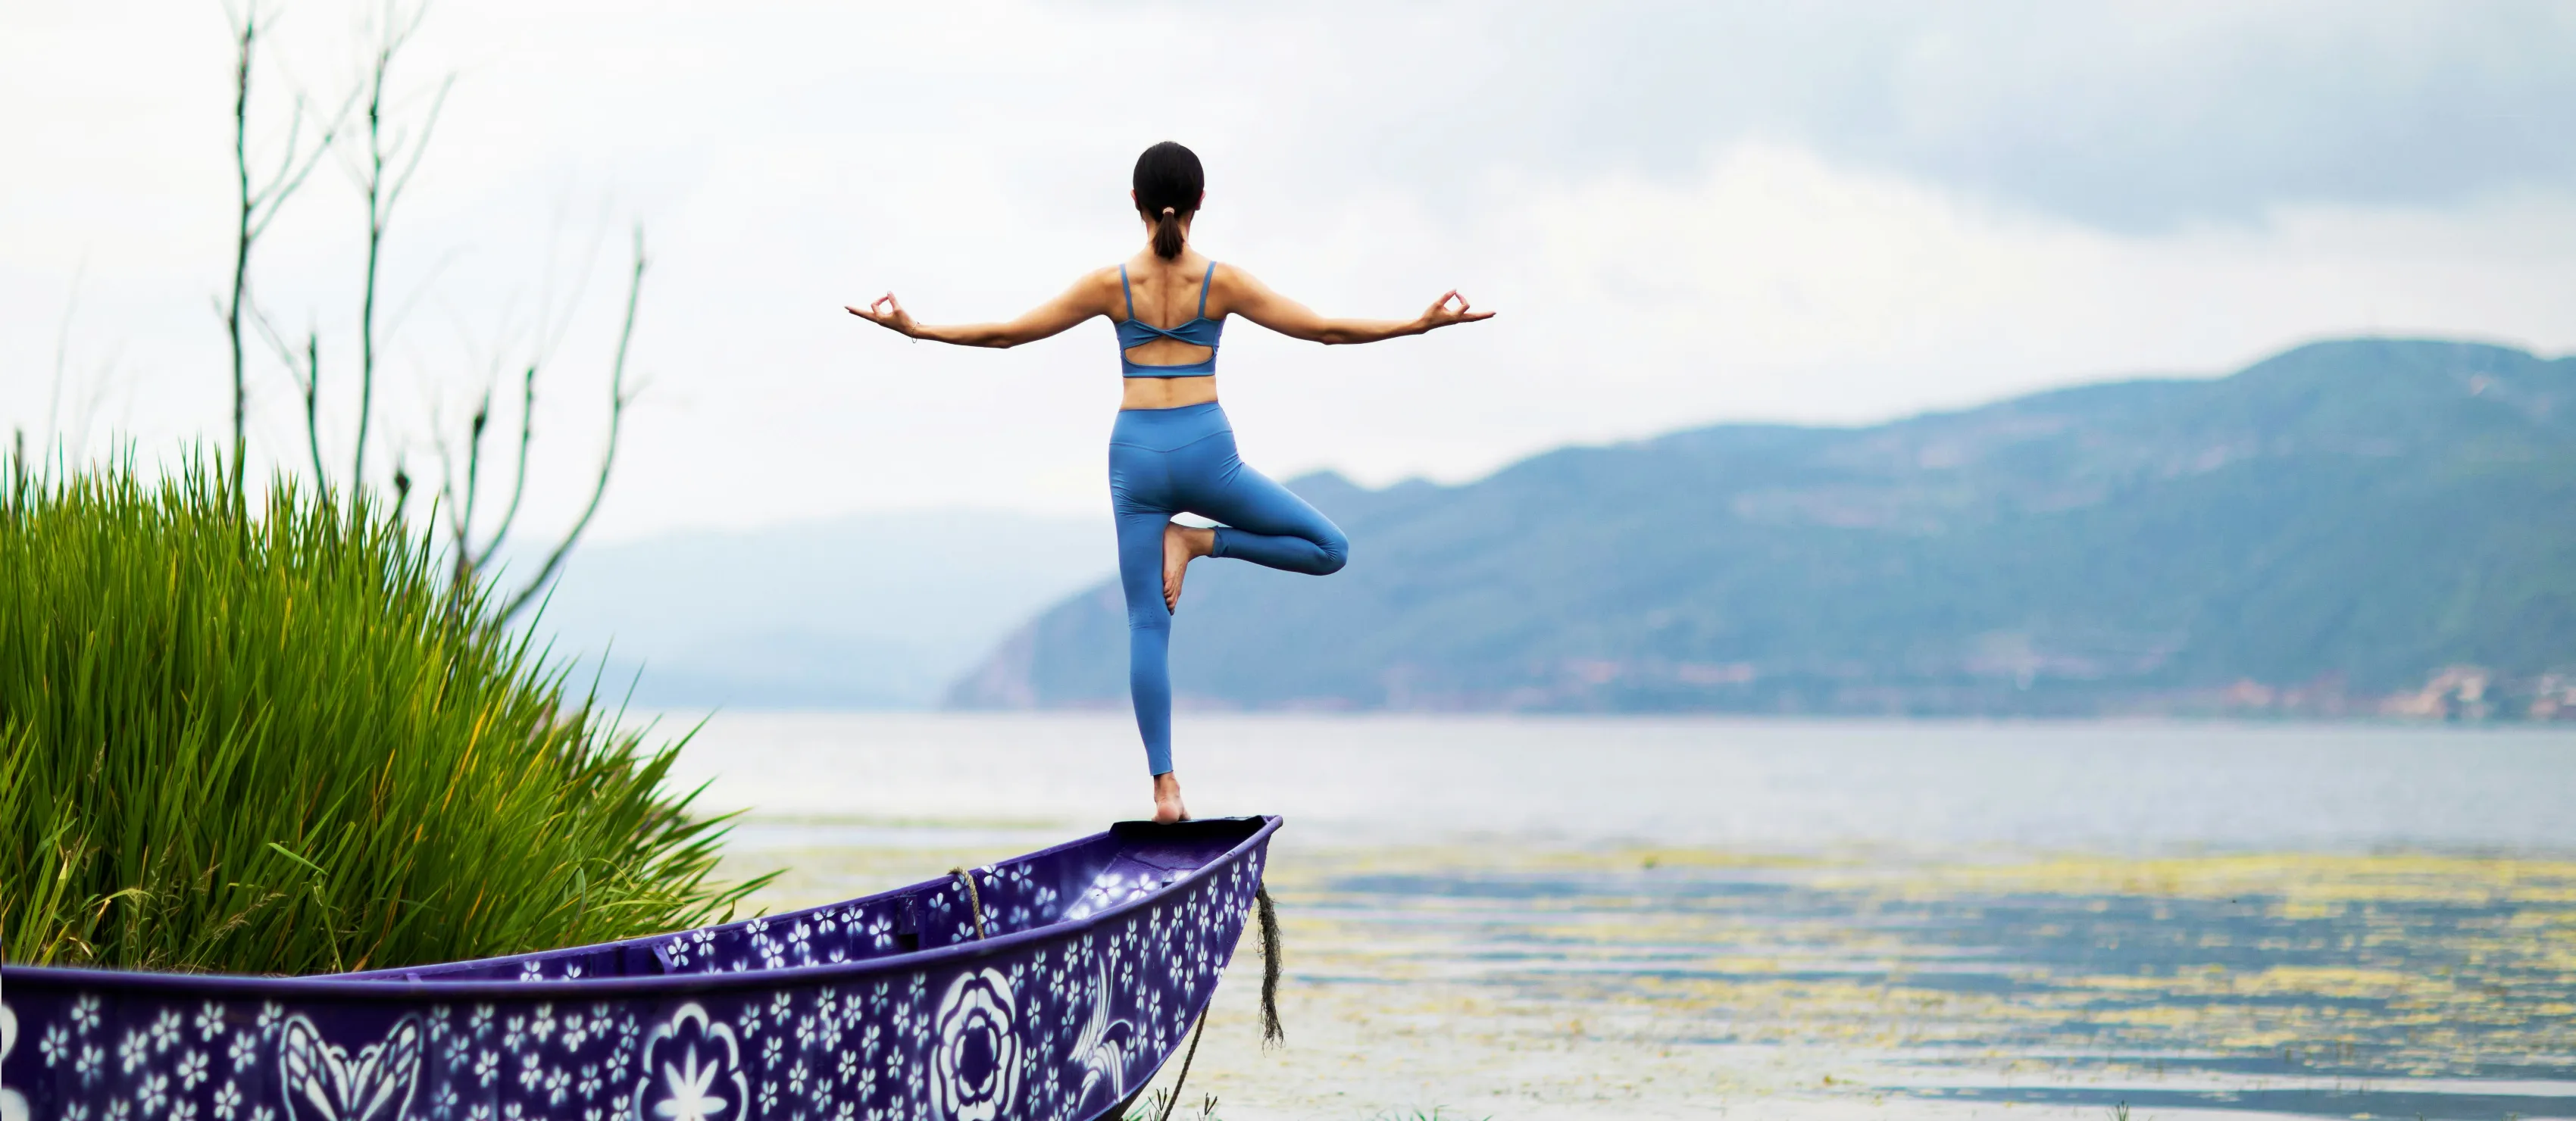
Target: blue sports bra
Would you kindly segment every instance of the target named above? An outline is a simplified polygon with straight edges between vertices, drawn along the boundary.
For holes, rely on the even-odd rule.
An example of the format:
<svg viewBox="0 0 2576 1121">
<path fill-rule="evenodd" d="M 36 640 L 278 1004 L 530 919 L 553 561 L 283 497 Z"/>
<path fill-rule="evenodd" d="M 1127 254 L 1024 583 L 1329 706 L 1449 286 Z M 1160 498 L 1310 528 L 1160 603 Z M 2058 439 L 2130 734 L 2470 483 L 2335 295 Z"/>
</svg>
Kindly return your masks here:
<svg viewBox="0 0 2576 1121">
<path fill-rule="evenodd" d="M 1221 336 L 1223 323 L 1206 318 L 1206 302 L 1215 264 L 1212 260 L 1204 277 L 1197 317 L 1167 330 L 1141 322 L 1136 316 L 1126 266 L 1120 266 L 1122 288 L 1127 304 L 1127 317 L 1114 324 L 1125 377 L 1178 377 L 1214 375 L 1216 352 Z M 1210 349 L 1208 357 L 1198 362 L 1178 365 L 1142 365 L 1127 359 L 1126 351 L 1158 339 L 1166 339 Z"/>
</svg>

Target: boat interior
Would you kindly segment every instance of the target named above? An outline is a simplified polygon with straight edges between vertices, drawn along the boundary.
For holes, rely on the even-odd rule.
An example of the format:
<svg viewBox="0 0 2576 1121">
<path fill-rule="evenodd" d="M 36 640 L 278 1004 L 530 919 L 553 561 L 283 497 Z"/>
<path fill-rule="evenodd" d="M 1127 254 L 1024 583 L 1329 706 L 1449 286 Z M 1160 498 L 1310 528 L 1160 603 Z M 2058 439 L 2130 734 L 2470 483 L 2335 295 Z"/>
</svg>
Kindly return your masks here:
<svg viewBox="0 0 2576 1121">
<path fill-rule="evenodd" d="M 345 979 L 404 980 L 424 983 L 557 980 L 742 972 L 835 964 L 885 958 L 1083 920 L 1131 902 L 1141 901 L 1209 865 L 1261 833 L 1270 819 L 1243 816 L 1174 823 L 1120 822 L 1107 831 L 1040 851 L 862 898 L 803 910 L 605 944 L 454 963 L 402 967 L 339 975 Z"/>
</svg>

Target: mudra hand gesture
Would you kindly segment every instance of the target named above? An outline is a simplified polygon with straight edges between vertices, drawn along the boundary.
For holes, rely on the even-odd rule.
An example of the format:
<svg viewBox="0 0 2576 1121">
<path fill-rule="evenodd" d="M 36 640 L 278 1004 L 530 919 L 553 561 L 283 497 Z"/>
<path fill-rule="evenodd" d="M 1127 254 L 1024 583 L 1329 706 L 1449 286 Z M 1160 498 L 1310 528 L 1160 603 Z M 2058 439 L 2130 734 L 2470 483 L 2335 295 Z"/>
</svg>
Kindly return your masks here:
<svg viewBox="0 0 2576 1121">
<path fill-rule="evenodd" d="M 893 293 L 889 292 L 870 303 L 865 309 L 855 306 L 845 305 L 845 309 L 852 314 L 909 337 L 918 337 L 917 325 Z"/>
<path fill-rule="evenodd" d="M 1471 312 L 1469 301 L 1455 289 L 1443 294 L 1417 321 L 1423 331 L 1460 323 L 1479 321 L 1491 317 L 1493 312 Z M 1456 305 L 1454 311 L 1450 306 L 1453 300 Z"/>
</svg>

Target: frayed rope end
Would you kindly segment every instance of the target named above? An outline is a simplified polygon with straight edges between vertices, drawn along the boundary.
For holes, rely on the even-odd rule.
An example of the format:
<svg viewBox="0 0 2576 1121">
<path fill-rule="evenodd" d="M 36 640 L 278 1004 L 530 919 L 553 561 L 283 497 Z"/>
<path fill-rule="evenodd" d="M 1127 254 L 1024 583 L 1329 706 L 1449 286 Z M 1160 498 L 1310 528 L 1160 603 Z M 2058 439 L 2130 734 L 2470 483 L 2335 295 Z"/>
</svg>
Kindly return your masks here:
<svg viewBox="0 0 2576 1121">
<path fill-rule="evenodd" d="M 1261 990 L 1261 1005 L 1263 1044 L 1264 1049 L 1284 1044 L 1284 1032 L 1277 1009 L 1277 991 L 1281 974 L 1281 944 L 1275 907 L 1264 884 L 1257 889 L 1256 898 L 1263 962 L 1263 976 Z"/>
</svg>

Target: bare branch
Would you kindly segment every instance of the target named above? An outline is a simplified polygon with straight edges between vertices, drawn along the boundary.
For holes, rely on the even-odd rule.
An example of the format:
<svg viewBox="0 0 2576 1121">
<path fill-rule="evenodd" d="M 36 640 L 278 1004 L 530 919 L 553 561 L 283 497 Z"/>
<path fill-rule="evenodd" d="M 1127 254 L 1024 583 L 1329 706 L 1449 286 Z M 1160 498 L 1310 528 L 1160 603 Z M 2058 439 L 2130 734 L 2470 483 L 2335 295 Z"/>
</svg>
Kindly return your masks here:
<svg viewBox="0 0 2576 1121">
<path fill-rule="evenodd" d="M 246 453 L 246 371 L 242 332 L 242 311 L 247 288 L 249 255 L 256 233 L 253 228 L 254 197 L 251 185 L 247 141 L 252 68 L 259 18 L 256 0 L 234 22 L 237 49 L 234 157 L 239 203 L 231 304 L 225 313 L 232 361 L 232 438 L 230 452 L 232 481 L 237 492 L 244 477 Z"/>
<path fill-rule="evenodd" d="M 316 490 L 326 492 L 329 488 L 319 444 L 318 419 L 318 331 L 308 327 L 308 336 L 301 354 L 281 333 L 254 300 L 249 308 L 255 325 L 296 381 L 303 405 L 305 428 Z"/>
<path fill-rule="evenodd" d="M 386 6 L 388 35 L 386 42 L 388 51 L 397 51 L 408 42 L 425 20 L 428 6 L 424 3 L 414 7 L 409 23 L 402 25 L 398 31 L 393 30 L 393 15 L 398 5 L 392 0 L 387 0 Z"/>
<path fill-rule="evenodd" d="M 387 0 L 382 31 L 368 80 L 365 112 L 368 144 L 365 163 L 358 174 L 366 199 L 369 219 L 365 277 L 361 301 L 359 375 L 359 413 L 352 471 L 353 485 L 362 485 L 376 374 L 378 322 L 377 306 L 384 240 L 397 200 L 422 159 L 454 75 L 443 81 L 422 133 L 408 143 L 397 129 L 388 147 L 385 116 L 387 83 L 394 62 L 426 17 L 427 4 L 414 6 L 407 21 L 400 16 L 396 0 Z M 389 180 L 387 170 L 399 161 L 403 167 Z"/>
<path fill-rule="evenodd" d="M 308 443 L 317 491 L 328 491 L 328 484 L 319 441 L 318 410 L 318 331 L 308 327 L 307 352 L 307 375 L 303 384 L 304 407 Z"/>
<path fill-rule="evenodd" d="M 432 509 L 431 516 L 434 530 L 440 510 L 446 512 L 449 524 L 449 536 L 452 541 L 462 539 L 462 530 L 455 525 L 455 512 L 459 506 L 455 454 L 445 438 L 443 419 L 438 408 L 432 407 L 432 445 L 439 463 L 438 499 Z"/>
<path fill-rule="evenodd" d="M 479 476 L 490 412 L 491 390 L 488 383 L 469 424 L 467 466 L 461 510 L 452 511 L 454 530 L 454 553 L 453 562 L 456 582 L 460 585 L 470 583 L 477 572 L 470 543 L 475 510 L 479 496 Z"/>
<path fill-rule="evenodd" d="M 297 379 L 301 388 L 305 381 L 303 373 L 299 368 L 298 356 L 294 347 L 278 330 L 262 308 L 252 301 L 247 308 L 254 324 L 264 339 Z"/>
<path fill-rule="evenodd" d="M 229 305 L 223 308 L 232 359 L 233 407 L 230 456 L 233 481 L 238 488 L 246 468 L 247 377 L 243 329 L 244 312 L 250 309 L 250 260 L 254 245 L 331 148 L 347 115 L 347 105 L 322 127 L 322 134 L 308 152 L 303 137 L 310 102 L 300 92 L 295 96 L 284 144 L 278 155 L 276 169 L 265 181 L 254 184 L 248 140 L 253 76 L 260 34 L 268 25 L 257 0 L 238 10 L 227 0 L 224 6 L 233 28 L 236 50 L 235 143 L 233 153 L 237 186 L 236 249 Z M 313 377 L 307 376 L 308 435 L 311 427 Z M 276 343 L 275 332 L 262 321 L 260 325 Z M 307 347 L 309 356 L 319 347 Z"/>
<path fill-rule="evenodd" d="M 527 607 L 538 593 L 553 581 L 563 562 L 597 513 L 611 476 L 622 427 L 623 412 L 633 398 L 627 390 L 626 367 L 647 261 L 643 231 L 639 225 L 634 232 L 634 261 L 623 322 L 612 367 L 611 408 L 607 440 L 592 493 L 582 513 L 550 553 L 536 575 L 502 607 L 499 617 L 505 622 Z"/>
<path fill-rule="evenodd" d="M 266 203 L 275 186 L 290 179 L 300 144 L 305 106 L 304 98 L 299 94 L 294 100 L 294 109 L 289 118 L 289 132 L 279 154 L 279 165 L 267 181 L 269 185 L 253 192 L 254 203 Z"/>
<path fill-rule="evenodd" d="M 521 411 L 521 427 L 509 501 L 491 536 L 474 559 L 474 567 L 479 570 L 488 565 L 501 547 L 514 523 L 524 497 L 533 428 L 533 407 L 538 367 L 530 364 L 525 373 Z"/>
<path fill-rule="evenodd" d="M 353 93 L 350 103 L 341 107 L 300 166 L 294 166 L 294 132 L 290 132 L 289 145 L 277 176 L 255 194 L 254 205 L 259 211 L 253 222 L 253 237 L 260 235 L 282 210 L 284 206 L 336 144 L 338 134 L 355 99 Z M 299 96 L 296 112 L 299 126 L 307 103 Z"/>
<path fill-rule="evenodd" d="M 444 104 L 455 80 L 455 76 L 452 72 L 443 80 L 427 114 L 419 137 L 408 142 L 408 158 L 386 193 L 385 206 L 388 212 L 406 189 L 425 155 L 442 112 Z M 398 139 L 395 151 L 405 151 L 405 142 Z"/>
</svg>

